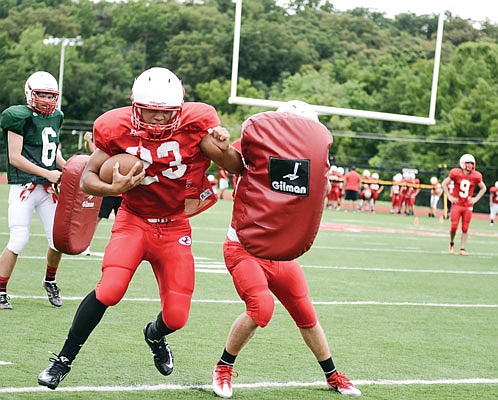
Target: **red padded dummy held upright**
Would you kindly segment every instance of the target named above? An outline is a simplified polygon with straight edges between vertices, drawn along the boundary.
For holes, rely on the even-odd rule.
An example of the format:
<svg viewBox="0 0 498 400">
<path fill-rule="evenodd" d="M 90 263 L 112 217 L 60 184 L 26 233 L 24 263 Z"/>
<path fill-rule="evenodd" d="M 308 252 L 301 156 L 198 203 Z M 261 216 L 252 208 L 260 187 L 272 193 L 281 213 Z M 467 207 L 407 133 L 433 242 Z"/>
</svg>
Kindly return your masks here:
<svg viewBox="0 0 498 400">
<path fill-rule="evenodd" d="M 66 163 L 62 173 L 60 187 L 60 193 L 56 210 L 53 229 L 53 238 L 55 247 L 60 251 L 67 254 L 78 254 L 82 252 L 89 246 L 95 231 L 98 219 L 98 215 L 103 198 L 84 193 L 80 188 L 80 179 L 89 157 L 88 155 L 75 155 L 69 159 Z"/>
<path fill-rule="evenodd" d="M 264 112 L 251 117 L 244 122 L 241 140 L 242 154 L 246 167 L 238 184 L 234 204 L 232 224 L 241 243 L 248 252 L 260 258 L 276 260 L 291 260 L 301 255 L 311 247 L 320 225 L 327 185 L 327 174 L 329 167 L 328 154 L 332 141 L 332 136 L 326 127 L 318 122 L 289 113 L 273 112 Z"/>
</svg>

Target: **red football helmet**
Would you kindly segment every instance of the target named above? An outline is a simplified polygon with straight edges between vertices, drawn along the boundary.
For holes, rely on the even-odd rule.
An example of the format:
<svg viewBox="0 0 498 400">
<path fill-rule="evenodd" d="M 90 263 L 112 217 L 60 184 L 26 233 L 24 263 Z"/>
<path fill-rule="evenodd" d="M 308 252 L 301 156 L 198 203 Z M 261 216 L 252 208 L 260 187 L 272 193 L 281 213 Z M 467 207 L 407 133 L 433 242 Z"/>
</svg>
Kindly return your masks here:
<svg viewBox="0 0 498 400">
<path fill-rule="evenodd" d="M 180 123 L 180 116 L 183 104 L 184 90 L 181 82 L 178 77 L 166 68 L 154 67 L 143 72 L 136 78 L 132 90 L 132 127 L 138 132 L 148 139 L 157 140 L 163 140 L 169 138 Z M 142 109 L 155 110 L 159 110 L 173 113 L 171 118 L 166 124 L 155 124 L 145 122 L 142 116 Z"/>
</svg>

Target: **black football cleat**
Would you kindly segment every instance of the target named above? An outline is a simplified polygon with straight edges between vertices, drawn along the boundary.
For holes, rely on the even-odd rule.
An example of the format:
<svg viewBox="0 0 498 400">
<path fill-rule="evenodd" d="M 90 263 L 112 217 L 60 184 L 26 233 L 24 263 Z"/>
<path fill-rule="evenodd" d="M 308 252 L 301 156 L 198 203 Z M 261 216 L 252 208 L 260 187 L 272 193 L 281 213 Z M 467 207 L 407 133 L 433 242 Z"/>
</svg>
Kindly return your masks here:
<svg viewBox="0 0 498 400">
<path fill-rule="evenodd" d="M 56 283 L 56 281 L 49 281 L 43 280 L 42 284 L 47 293 L 48 299 L 51 304 L 56 307 L 61 307 L 62 305 L 62 300 L 60 296 L 60 291 Z"/>
<path fill-rule="evenodd" d="M 46 369 L 40 372 L 38 376 L 38 381 L 39 385 L 45 386 L 53 390 L 55 389 L 71 370 L 71 366 L 68 359 L 64 357 L 60 357 L 55 354 L 54 355 L 55 358 L 50 358 L 50 363 Z"/>
<path fill-rule="evenodd" d="M 147 337 L 147 329 L 150 323 L 145 326 L 144 331 L 144 337 L 145 341 L 149 347 L 153 355 L 154 363 L 157 369 L 161 374 L 166 376 L 172 374 L 174 365 L 174 360 L 173 355 L 169 346 L 167 342 L 164 337 L 157 340 L 152 340 Z"/>
<path fill-rule="evenodd" d="M 10 298 L 7 294 L 6 292 L 0 292 L 0 309 L 12 309 L 12 306 L 10 302 Z"/>
</svg>

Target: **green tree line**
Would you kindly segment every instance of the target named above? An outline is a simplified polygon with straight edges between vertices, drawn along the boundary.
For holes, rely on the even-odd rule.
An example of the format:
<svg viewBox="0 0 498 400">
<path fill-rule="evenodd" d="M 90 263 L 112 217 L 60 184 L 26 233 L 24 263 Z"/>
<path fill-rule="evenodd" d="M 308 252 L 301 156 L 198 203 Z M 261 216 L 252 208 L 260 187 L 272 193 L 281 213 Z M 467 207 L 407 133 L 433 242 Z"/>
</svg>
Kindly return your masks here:
<svg viewBox="0 0 498 400">
<path fill-rule="evenodd" d="M 26 78 L 35 70 L 46 70 L 58 77 L 61 47 L 42 44 L 48 36 L 72 38 L 81 35 L 83 46 L 66 46 L 62 109 L 67 117 L 62 131 L 63 151 L 66 158 L 78 151 L 77 137 L 70 132 L 89 130 L 95 118 L 108 109 L 129 104 L 130 89 L 134 78 L 144 69 L 153 66 L 166 66 L 182 79 L 186 89 L 186 100 L 207 102 L 217 108 L 223 124 L 229 128 L 233 137 L 238 137 L 241 122 L 250 115 L 266 108 L 229 104 L 235 6 L 232 0 L 179 1 L 167 0 L 130 0 L 123 2 L 80 0 L 1 0 L 0 9 L 0 109 L 25 102 L 23 89 Z M 238 91 L 239 96 L 280 100 L 300 99 L 313 104 L 418 116 L 428 116 L 438 16 L 403 13 L 392 19 L 381 13 L 362 8 L 345 12 L 334 9 L 333 1 L 295 0 L 282 7 L 274 0 L 243 0 Z M 429 126 L 323 114 L 320 119 L 335 136 L 330 158 L 338 165 L 356 165 L 386 171 L 386 179 L 403 168 L 415 168 L 433 173 L 441 165 L 456 166 L 461 153 L 473 153 L 488 186 L 498 180 L 498 26 L 490 21 L 481 21 L 479 27 L 446 11 L 436 112 L 436 125 Z"/>
</svg>

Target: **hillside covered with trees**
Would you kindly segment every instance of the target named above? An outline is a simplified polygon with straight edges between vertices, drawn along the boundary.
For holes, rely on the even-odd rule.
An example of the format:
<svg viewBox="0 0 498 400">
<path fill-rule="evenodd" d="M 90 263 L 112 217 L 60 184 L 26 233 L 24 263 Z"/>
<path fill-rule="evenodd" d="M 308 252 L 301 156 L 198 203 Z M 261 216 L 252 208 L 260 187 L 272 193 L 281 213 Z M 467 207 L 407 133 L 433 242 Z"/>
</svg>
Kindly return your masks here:
<svg viewBox="0 0 498 400">
<path fill-rule="evenodd" d="M 80 0 L 1 0 L 0 5 L 0 109 L 24 102 L 23 88 L 26 78 L 35 70 L 46 70 L 58 77 L 61 46 L 45 46 L 43 40 L 49 36 L 71 38 L 81 35 L 83 46 L 66 47 L 62 106 L 66 119 L 63 129 L 63 148 L 66 157 L 77 151 L 77 138 L 71 130 L 88 130 L 97 116 L 111 108 L 129 104 L 130 89 L 134 78 L 144 69 L 153 66 L 164 66 L 175 72 L 184 82 L 187 101 L 203 101 L 217 107 L 224 125 L 230 129 L 234 138 L 238 136 L 241 122 L 251 114 L 266 109 L 229 104 L 235 5 L 231 0 L 180 1 L 168 0 L 130 0 L 123 2 Z M 438 15 L 400 14 L 391 20 L 380 13 L 358 8 L 348 12 L 341 12 L 333 8 L 333 1 L 308 0 L 290 1 L 287 8 L 280 7 L 275 0 L 243 0 L 238 96 L 283 100 L 300 99 L 315 104 L 409 115 L 428 116 Z M 474 153 L 488 186 L 498 180 L 498 26 L 483 20 L 479 26 L 447 13 L 444 32 L 435 125 L 429 126 L 329 115 L 319 118 L 335 135 L 330 157 L 338 165 L 356 165 L 388 171 L 399 171 L 405 167 L 433 172 L 445 164 L 450 168 L 455 166 L 461 153 Z"/>
</svg>

